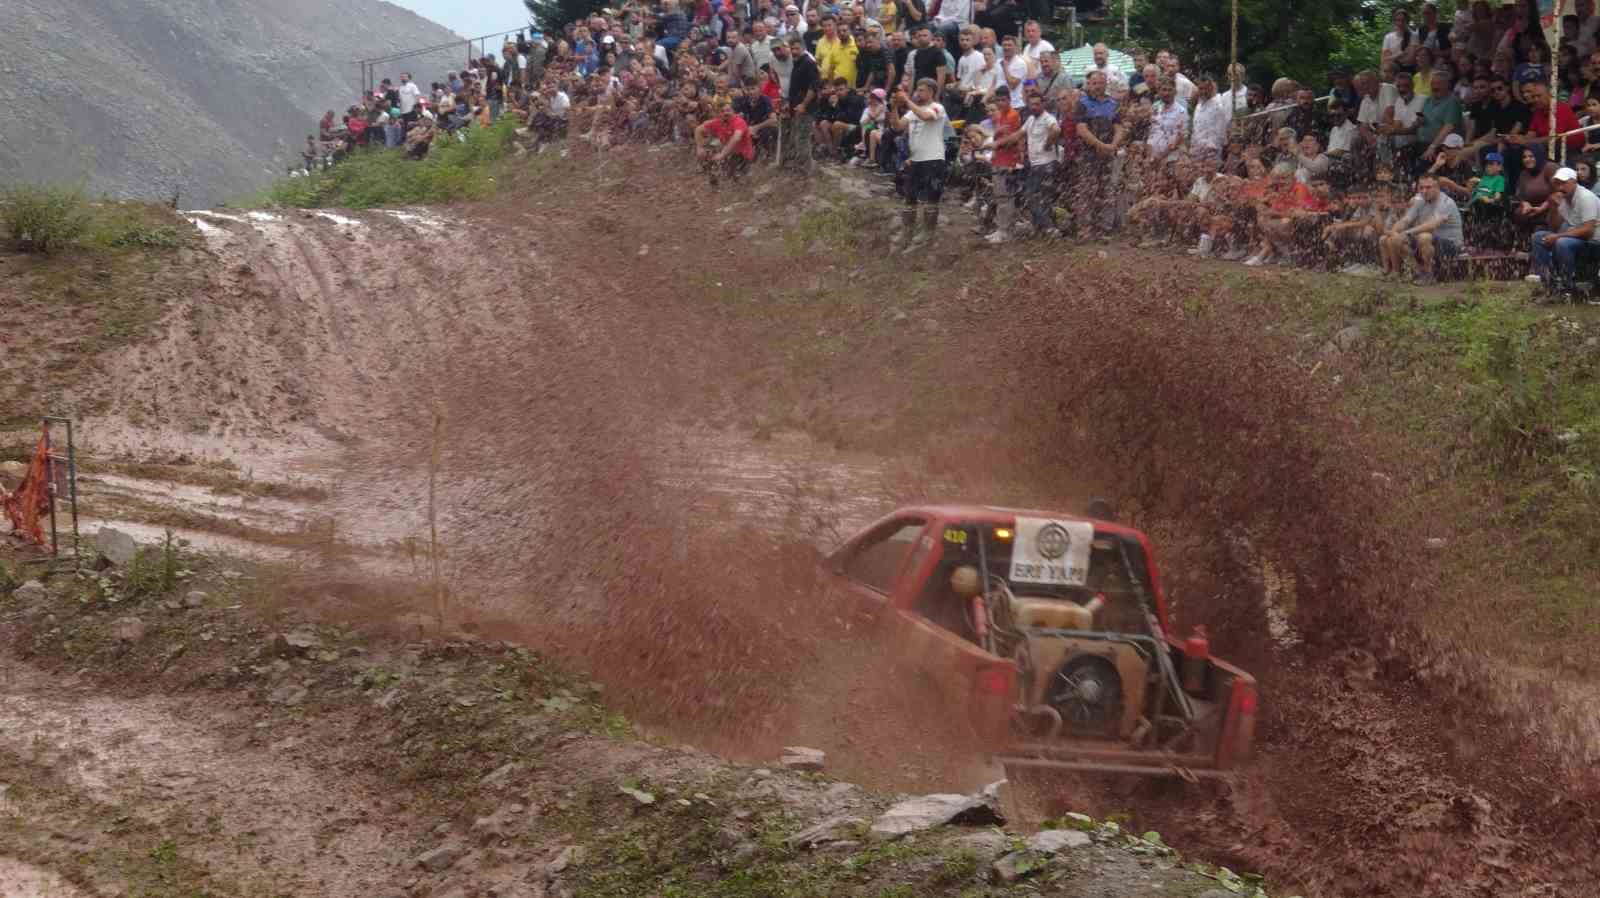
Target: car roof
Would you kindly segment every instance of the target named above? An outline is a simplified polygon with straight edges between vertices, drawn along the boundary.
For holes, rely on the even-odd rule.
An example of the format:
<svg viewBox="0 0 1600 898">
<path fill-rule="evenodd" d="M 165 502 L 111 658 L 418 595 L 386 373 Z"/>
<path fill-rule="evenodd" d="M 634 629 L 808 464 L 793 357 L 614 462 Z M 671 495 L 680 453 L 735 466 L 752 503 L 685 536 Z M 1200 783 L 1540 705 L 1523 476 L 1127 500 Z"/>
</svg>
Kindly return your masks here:
<svg viewBox="0 0 1600 898">
<path fill-rule="evenodd" d="M 1028 517 L 1091 522 L 1097 530 L 1140 538 L 1145 537 L 1141 531 L 1116 522 L 1066 512 L 1036 509 L 1026 509 L 974 504 L 928 504 L 902 507 L 894 512 L 891 517 L 914 515 L 940 519 L 969 521 L 999 525 L 1012 522 L 1017 517 Z"/>
</svg>

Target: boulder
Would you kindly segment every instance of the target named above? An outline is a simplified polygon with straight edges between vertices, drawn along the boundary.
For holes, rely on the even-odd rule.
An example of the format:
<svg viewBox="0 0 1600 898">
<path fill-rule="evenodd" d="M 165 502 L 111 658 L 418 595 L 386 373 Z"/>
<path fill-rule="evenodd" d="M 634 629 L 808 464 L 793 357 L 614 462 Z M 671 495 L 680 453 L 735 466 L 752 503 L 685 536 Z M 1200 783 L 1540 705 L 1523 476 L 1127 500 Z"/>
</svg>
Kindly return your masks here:
<svg viewBox="0 0 1600 898">
<path fill-rule="evenodd" d="M 991 828 L 963 835 L 954 844 L 981 856 L 992 857 L 1006 850 L 1011 843 L 1010 837 L 1004 832 Z"/>
<path fill-rule="evenodd" d="M 203 591 L 197 590 L 192 590 L 187 593 L 183 600 L 183 607 L 192 609 L 203 607 L 209 599 L 209 594 Z"/>
<path fill-rule="evenodd" d="M 979 795 L 932 794 L 896 803 L 874 821 L 869 832 L 874 839 L 887 840 L 953 823 L 976 825 L 1003 824 L 1004 819 L 989 798 Z"/>
<path fill-rule="evenodd" d="M 1045 865 L 1046 857 L 1033 851 L 1023 850 L 1009 853 L 995 861 L 991 868 L 992 875 L 995 881 L 1007 884 L 1013 883 L 1041 869 Z"/>
<path fill-rule="evenodd" d="M 826 753 L 817 749 L 800 746 L 790 746 L 784 748 L 784 755 L 780 758 L 780 763 L 785 769 L 800 771 L 820 771 L 825 767 Z"/>
<path fill-rule="evenodd" d="M 285 683 L 271 692 L 268 697 L 268 702 L 293 707 L 300 705 L 308 695 L 308 690 L 303 686 L 292 683 Z"/>
<path fill-rule="evenodd" d="M 582 864 L 585 854 L 584 848 L 578 846 L 568 846 L 560 851 L 556 856 L 547 866 L 545 871 L 547 878 L 552 880 L 564 872 L 570 867 Z"/>
<path fill-rule="evenodd" d="M 1047 829 L 1036 833 L 1027 839 L 1027 849 L 1046 854 L 1052 854 L 1065 850 L 1085 846 L 1091 843 L 1092 839 L 1087 833 L 1075 830 Z"/>
<path fill-rule="evenodd" d="M 25 476 L 29 467 L 22 462 L 11 460 L 0 462 L 0 473 L 16 482 L 20 482 L 21 478 Z"/>
<path fill-rule="evenodd" d="M 103 527 L 90 539 L 91 544 L 101 558 L 115 566 L 123 566 L 129 563 L 138 552 L 138 543 L 129 535 L 113 528 Z"/>
<path fill-rule="evenodd" d="M 42 601 L 48 597 L 47 589 L 41 581 L 35 579 L 26 581 L 15 589 L 12 594 L 17 601 L 30 604 Z"/>
<path fill-rule="evenodd" d="M 138 617 L 130 616 L 123 616 L 114 621 L 110 629 L 111 635 L 120 642 L 133 643 L 142 639 L 146 631 L 146 626 Z"/>
<path fill-rule="evenodd" d="M 425 852 L 414 859 L 415 864 L 430 872 L 438 872 L 449 868 L 460 858 L 463 852 L 459 846 L 446 844 Z"/>
<path fill-rule="evenodd" d="M 856 835 L 856 831 L 868 821 L 858 817 L 842 815 L 828 818 L 806 829 L 791 835 L 785 839 L 786 846 L 792 850 L 799 850 L 830 842 L 836 842 L 848 839 Z"/>
</svg>

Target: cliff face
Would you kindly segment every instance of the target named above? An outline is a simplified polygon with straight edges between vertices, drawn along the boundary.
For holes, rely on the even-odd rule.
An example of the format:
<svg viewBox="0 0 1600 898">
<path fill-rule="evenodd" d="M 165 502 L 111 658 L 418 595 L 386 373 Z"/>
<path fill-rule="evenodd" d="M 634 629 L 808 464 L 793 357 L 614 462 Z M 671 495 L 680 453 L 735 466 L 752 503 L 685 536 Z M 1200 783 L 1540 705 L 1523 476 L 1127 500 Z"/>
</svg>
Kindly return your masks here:
<svg viewBox="0 0 1600 898">
<path fill-rule="evenodd" d="M 249 193 L 285 171 L 325 109 L 344 110 L 360 92 L 360 67 L 353 60 L 450 42 L 457 37 L 442 26 L 381 0 L 11 0 L 11 13 L 0 32 L 0 173 L 4 181 L 86 181 L 90 191 L 120 197 L 168 199 L 179 188 L 184 206 L 209 205 Z M 405 65 L 424 85 L 462 62 L 467 50 L 461 48 L 408 60 L 378 74 L 394 78 Z"/>
</svg>

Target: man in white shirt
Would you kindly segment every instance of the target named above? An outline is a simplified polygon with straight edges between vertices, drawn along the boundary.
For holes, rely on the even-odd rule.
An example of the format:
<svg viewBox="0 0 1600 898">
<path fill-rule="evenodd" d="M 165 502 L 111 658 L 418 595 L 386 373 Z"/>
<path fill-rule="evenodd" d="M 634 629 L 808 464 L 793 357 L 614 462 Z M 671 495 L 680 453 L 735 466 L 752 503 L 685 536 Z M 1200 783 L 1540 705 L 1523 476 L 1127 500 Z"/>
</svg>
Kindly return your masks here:
<svg viewBox="0 0 1600 898">
<path fill-rule="evenodd" d="M 1541 277 L 1545 287 L 1569 300 L 1576 274 L 1582 262 L 1600 256 L 1600 233 L 1596 232 L 1600 219 L 1600 198 L 1577 182 L 1574 169 L 1562 167 L 1552 178 L 1554 189 L 1552 197 L 1534 211 L 1546 209 L 1553 201 L 1561 220 L 1560 231 L 1541 229 L 1534 234 L 1531 241 L 1531 275 Z"/>
<path fill-rule="evenodd" d="M 1023 83 L 1029 76 L 1029 69 L 1026 58 L 1017 52 L 1016 37 L 1007 34 L 1002 40 L 1001 73 L 1010 93 L 1010 101 L 1013 109 L 1022 110 L 1026 105 Z"/>
<path fill-rule="evenodd" d="M 1193 82 L 1180 72 L 1180 56 L 1169 50 L 1164 50 L 1158 58 L 1163 74 L 1174 82 L 1177 97 L 1187 105 L 1192 102 L 1196 87 Z"/>
<path fill-rule="evenodd" d="M 1222 94 L 1228 101 L 1234 113 L 1243 113 L 1249 110 L 1248 97 L 1248 76 L 1246 68 L 1243 63 L 1234 63 L 1229 66 L 1228 71 L 1230 89 Z"/>
<path fill-rule="evenodd" d="M 1035 20 L 1028 20 L 1024 26 L 1024 36 L 1025 46 L 1022 54 L 1026 59 L 1030 76 L 1039 70 L 1038 59 L 1041 54 L 1056 52 L 1054 47 L 1049 41 L 1042 39 L 1042 29 L 1039 22 Z"/>
<path fill-rule="evenodd" d="M 983 54 L 976 47 L 979 34 L 976 26 L 964 25 L 960 30 L 957 40 L 960 53 L 956 66 L 957 80 L 957 87 L 963 97 L 978 86 L 979 76 L 985 65 Z"/>
<path fill-rule="evenodd" d="M 956 47 L 958 40 L 958 36 L 964 27 L 973 24 L 973 0 L 942 0 L 938 14 L 933 17 L 933 25 L 944 34 L 946 47 Z"/>
<path fill-rule="evenodd" d="M 417 117 L 416 110 L 417 102 L 423 95 L 421 89 L 413 82 L 409 73 L 401 73 L 401 86 L 398 91 L 399 99 L 399 106 L 403 118 L 409 121 L 414 121 Z"/>
<path fill-rule="evenodd" d="M 1182 157 L 1183 142 L 1189 123 L 1187 107 L 1176 95 L 1176 86 L 1170 78 L 1163 78 L 1157 89 L 1159 98 L 1154 110 L 1147 144 L 1149 161 L 1157 168 L 1164 171 L 1168 165 Z"/>
<path fill-rule="evenodd" d="M 1228 96 L 1218 93 L 1215 79 L 1208 75 L 1202 75 L 1198 81 L 1191 137 L 1191 155 L 1196 159 L 1220 161 L 1225 146 L 1233 112 Z"/>
<path fill-rule="evenodd" d="M 1393 82 L 1396 93 L 1394 101 L 1384 107 L 1378 131 L 1388 138 L 1387 142 L 1392 151 L 1401 158 L 1396 160 L 1396 166 L 1409 162 L 1409 150 L 1417 141 L 1416 135 L 1420 124 L 1424 98 L 1414 92 L 1413 78 L 1410 72 L 1402 69 L 1396 72 Z"/>
<path fill-rule="evenodd" d="M 1085 80 L 1090 72 L 1098 72 L 1105 76 L 1109 90 L 1114 89 L 1118 86 L 1126 87 L 1128 83 L 1127 77 L 1120 67 L 1114 66 L 1109 63 L 1109 49 L 1105 43 L 1097 43 L 1092 48 L 1092 61 L 1080 74 L 1080 80 Z"/>
<path fill-rule="evenodd" d="M 935 100 L 939 87 L 933 79 L 925 78 L 916 82 L 914 92 L 908 96 L 903 87 L 896 91 L 894 128 L 907 133 L 909 160 L 906 193 L 907 208 L 902 211 L 902 235 L 905 240 L 905 252 L 909 253 L 927 243 L 937 228 L 940 202 L 947 172 L 945 134 L 949 119 L 944 107 Z M 917 231 L 917 208 L 920 202 L 925 206 L 922 233 Z"/>
<path fill-rule="evenodd" d="M 1044 99 L 1037 90 L 1029 90 L 1026 99 L 1028 117 L 1022 126 L 1026 136 L 1028 166 L 1024 194 L 1036 236 L 1045 237 L 1060 236 L 1051 217 L 1057 191 L 1057 174 L 1061 157 L 1059 142 L 1061 128 L 1057 118 L 1047 110 Z"/>
</svg>

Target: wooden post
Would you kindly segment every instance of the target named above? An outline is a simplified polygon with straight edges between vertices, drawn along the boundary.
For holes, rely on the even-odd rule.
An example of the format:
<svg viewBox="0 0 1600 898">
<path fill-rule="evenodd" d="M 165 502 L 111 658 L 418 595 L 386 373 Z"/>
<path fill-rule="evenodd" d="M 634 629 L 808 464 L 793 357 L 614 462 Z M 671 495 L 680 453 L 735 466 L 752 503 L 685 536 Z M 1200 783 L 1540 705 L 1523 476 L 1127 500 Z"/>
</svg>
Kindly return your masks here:
<svg viewBox="0 0 1600 898">
<path fill-rule="evenodd" d="M 1122 36 L 1124 48 L 1128 43 L 1130 34 L 1129 21 L 1129 12 L 1132 0 L 1123 0 L 1123 23 Z"/>
<path fill-rule="evenodd" d="M 1238 79 L 1236 74 L 1238 59 L 1238 0 L 1232 0 L 1231 9 L 1230 42 L 1230 62 L 1228 70 L 1230 86 L 1229 113 L 1231 118 L 1236 99 L 1235 91 L 1238 87 Z"/>
<path fill-rule="evenodd" d="M 441 632 L 444 626 L 445 601 L 440 568 L 436 506 L 436 483 L 441 456 L 443 415 L 435 405 L 430 458 L 428 489 L 428 516 L 430 531 L 430 553 L 432 588 L 436 618 Z"/>
</svg>

